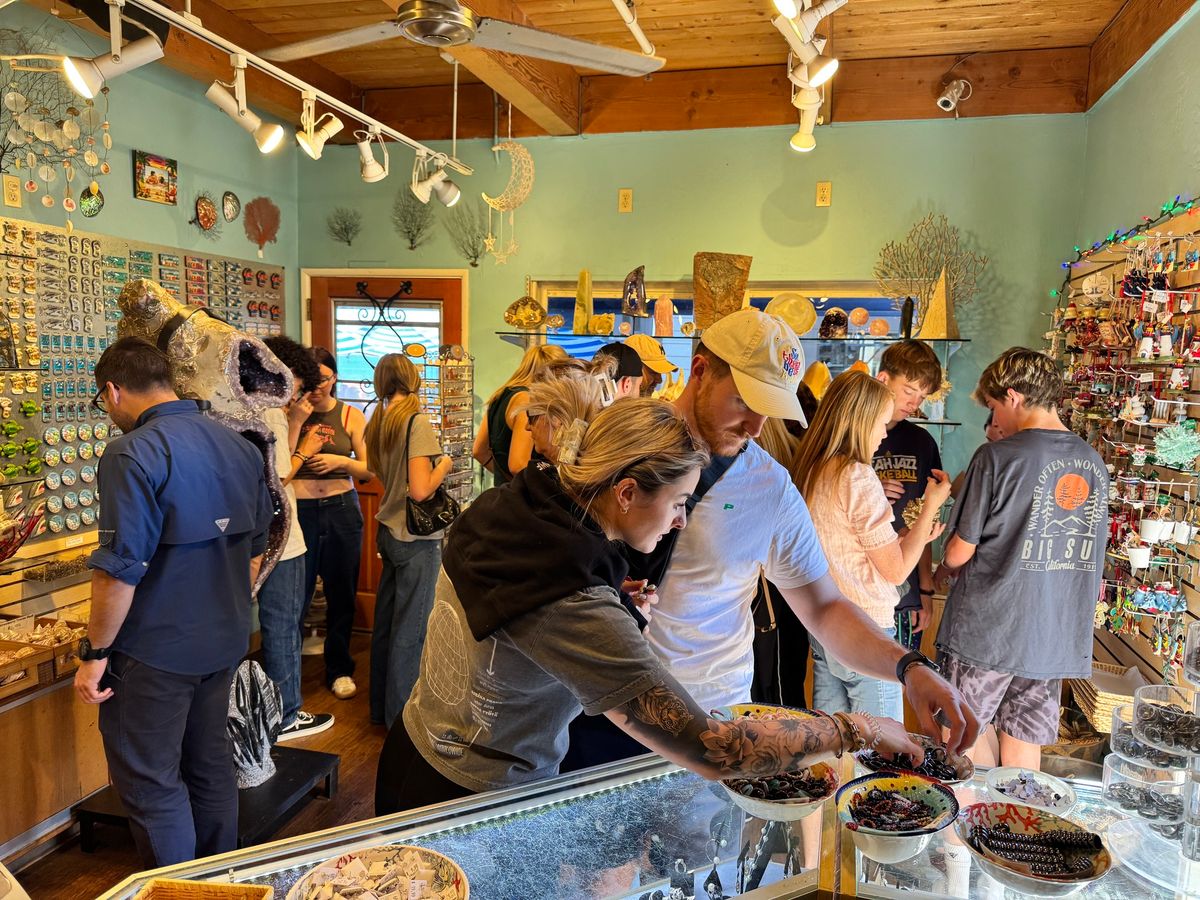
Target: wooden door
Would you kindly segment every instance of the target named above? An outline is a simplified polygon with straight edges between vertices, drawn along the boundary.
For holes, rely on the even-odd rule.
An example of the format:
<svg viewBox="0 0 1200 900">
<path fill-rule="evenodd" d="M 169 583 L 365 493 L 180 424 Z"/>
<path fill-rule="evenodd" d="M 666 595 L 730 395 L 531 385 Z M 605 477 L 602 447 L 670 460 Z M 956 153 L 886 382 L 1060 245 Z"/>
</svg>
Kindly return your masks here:
<svg viewBox="0 0 1200 900">
<path fill-rule="evenodd" d="M 326 347 L 336 354 L 337 322 L 335 312 L 339 302 L 360 301 L 375 309 L 379 304 L 388 309 L 406 304 L 435 304 L 441 308 L 441 343 L 462 343 L 462 281 L 456 278 L 345 277 L 315 277 L 311 279 L 310 310 L 313 345 Z M 377 478 L 357 487 L 364 521 L 364 529 L 357 596 L 356 626 L 368 628 L 372 626 L 376 595 L 382 567 L 377 548 L 375 519 L 382 497 L 382 484 Z"/>
</svg>

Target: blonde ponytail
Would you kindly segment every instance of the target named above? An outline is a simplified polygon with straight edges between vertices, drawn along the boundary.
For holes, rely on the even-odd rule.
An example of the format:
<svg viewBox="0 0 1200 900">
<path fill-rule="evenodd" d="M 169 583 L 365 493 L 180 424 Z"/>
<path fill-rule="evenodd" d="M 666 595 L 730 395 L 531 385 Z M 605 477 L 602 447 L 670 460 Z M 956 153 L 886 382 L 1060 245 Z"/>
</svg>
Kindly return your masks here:
<svg viewBox="0 0 1200 900">
<path fill-rule="evenodd" d="M 421 379 L 415 365 L 403 354 L 385 354 L 377 363 L 374 374 L 374 385 L 379 404 L 367 425 L 364 436 L 368 457 L 372 464 L 377 464 L 389 450 L 396 446 L 405 429 L 410 418 L 420 412 L 419 394 Z"/>
</svg>

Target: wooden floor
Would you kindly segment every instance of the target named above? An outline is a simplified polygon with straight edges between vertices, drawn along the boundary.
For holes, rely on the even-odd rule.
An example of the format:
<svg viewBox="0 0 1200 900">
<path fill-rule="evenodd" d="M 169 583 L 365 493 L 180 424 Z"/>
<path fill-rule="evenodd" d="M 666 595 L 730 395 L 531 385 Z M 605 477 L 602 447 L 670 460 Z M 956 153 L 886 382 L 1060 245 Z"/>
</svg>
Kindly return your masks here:
<svg viewBox="0 0 1200 900">
<path fill-rule="evenodd" d="M 322 657 L 318 656 L 303 657 L 303 708 L 309 712 L 331 712 L 337 717 L 332 729 L 304 740 L 290 741 L 287 746 L 336 753 L 341 757 L 338 794 L 332 801 L 313 799 L 276 837 L 293 836 L 373 816 L 375 772 L 386 729 L 369 724 L 367 689 L 369 635 L 355 634 L 352 647 L 357 664 L 355 679 L 360 690 L 355 698 L 339 702 L 324 686 Z M 142 868 L 128 830 L 101 826 L 96 831 L 100 847 L 94 854 L 83 854 L 76 840 L 17 874 L 18 880 L 33 900 L 94 897 Z"/>
</svg>

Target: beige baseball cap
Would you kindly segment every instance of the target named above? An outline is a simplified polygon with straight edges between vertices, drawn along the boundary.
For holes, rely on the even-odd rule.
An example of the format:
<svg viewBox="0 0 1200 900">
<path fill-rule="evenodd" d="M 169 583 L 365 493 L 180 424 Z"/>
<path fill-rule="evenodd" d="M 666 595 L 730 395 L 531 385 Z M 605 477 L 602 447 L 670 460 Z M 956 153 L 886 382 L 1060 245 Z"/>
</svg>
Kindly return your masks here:
<svg viewBox="0 0 1200 900">
<path fill-rule="evenodd" d="M 803 349 L 792 328 L 781 318 L 747 307 L 722 318 L 704 330 L 701 341 L 711 352 L 730 366 L 735 384 L 744 402 L 756 413 L 766 416 L 797 421 L 807 428 L 808 424 L 796 392 L 805 369 Z"/>
<path fill-rule="evenodd" d="M 644 334 L 633 334 L 625 339 L 624 343 L 636 351 L 643 364 L 653 371 L 660 374 L 668 374 L 678 371 L 679 367 L 668 360 L 661 344 L 651 336 Z"/>
</svg>

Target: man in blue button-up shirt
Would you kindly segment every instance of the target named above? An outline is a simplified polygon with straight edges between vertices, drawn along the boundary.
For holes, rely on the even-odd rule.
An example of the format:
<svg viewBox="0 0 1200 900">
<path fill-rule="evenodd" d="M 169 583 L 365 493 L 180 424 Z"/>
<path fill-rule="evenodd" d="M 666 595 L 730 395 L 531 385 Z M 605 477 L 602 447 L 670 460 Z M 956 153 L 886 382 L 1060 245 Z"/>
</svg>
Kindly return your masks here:
<svg viewBox="0 0 1200 900">
<path fill-rule="evenodd" d="M 112 782 L 129 813 L 136 842 L 146 862 L 158 867 L 237 848 L 237 787 L 232 749 L 225 732 L 232 673 L 249 647 L 251 586 L 266 547 L 273 506 L 264 481 L 262 456 L 246 438 L 203 415 L 195 400 L 179 400 L 172 387 L 170 360 L 157 348 L 140 338 L 123 338 L 107 349 L 96 365 L 97 403 L 125 433 L 110 443 L 98 469 L 103 500 L 99 520 L 99 546 L 89 559 L 93 573 L 90 630 L 74 685 L 83 702 L 102 704 L 99 721 Z"/>
</svg>

